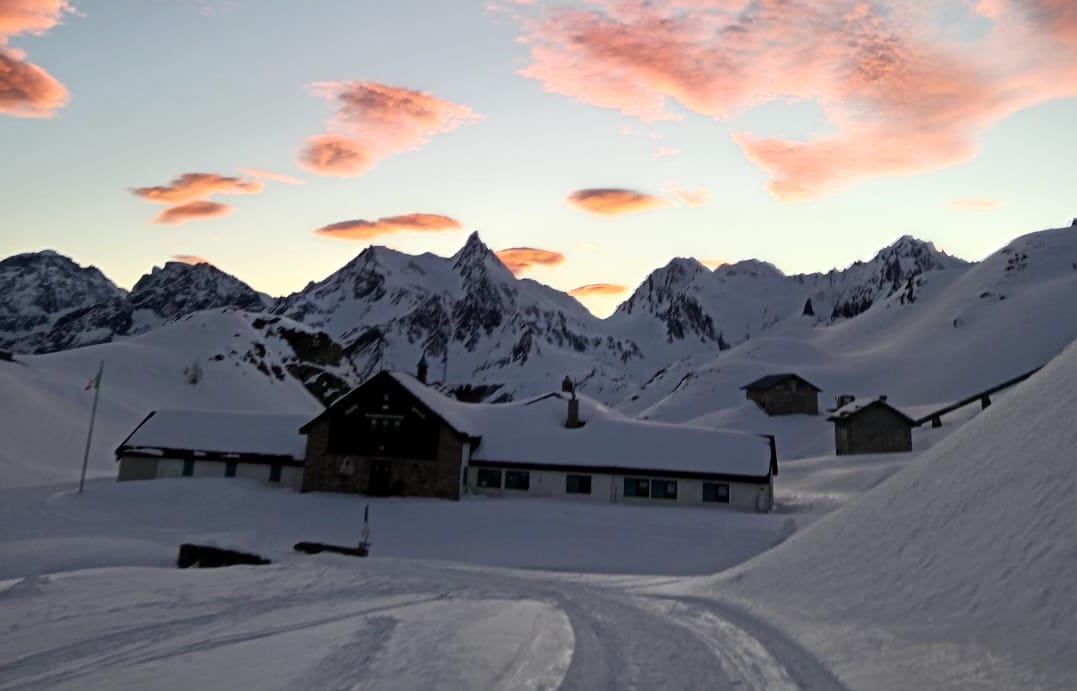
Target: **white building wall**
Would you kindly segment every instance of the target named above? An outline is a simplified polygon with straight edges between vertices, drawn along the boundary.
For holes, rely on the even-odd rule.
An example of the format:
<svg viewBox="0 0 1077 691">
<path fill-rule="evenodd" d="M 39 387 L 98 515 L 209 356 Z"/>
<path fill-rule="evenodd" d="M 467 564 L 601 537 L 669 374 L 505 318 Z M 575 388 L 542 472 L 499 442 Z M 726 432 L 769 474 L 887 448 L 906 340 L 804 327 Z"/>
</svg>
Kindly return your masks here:
<svg viewBox="0 0 1077 691">
<path fill-rule="evenodd" d="M 528 490 L 517 490 L 501 488 L 486 488 L 478 486 L 478 468 L 472 466 L 467 473 L 467 486 L 470 493 L 488 496 L 517 496 L 546 497 L 646 505 L 685 505 L 735 509 L 745 511 L 769 511 L 772 507 L 772 486 L 743 483 L 728 483 L 730 490 L 729 503 L 703 502 L 703 481 L 695 479 L 677 479 L 677 499 L 624 496 L 625 477 L 666 480 L 672 478 L 653 478 L 644 474 L 627 476 L 623 475 L 591 474 L 591 494 L 567 494 L 566 489 L 566 477 L 569 473 L 558 471 L 526 471 L 530 474 Z M 514 468 L 500 468 L 504 485 L 504 473 Z"/>
<path fill-rule="evenodd" d="M 157 478 L 175 478 L 182 477 L 184 462 L 182 459 L 161 458 L 158 463 Z"/>
<path fill-rule="evenodd" d="M 138 463 L 147 461 L 156 465 L 155 478 L 182 478 L 185 463 L 184 459 L 166 458 L 143 459 L 123 457 L 119 463 L 124 464 Z M 235 478 L 246 479 L 265 483 L 269 483 L 272 468 L 271 464 L 237 463 Z M 227 460 L 194 460 L 193 477 L 226 477 Z M 303 467 L 298 466 L 282 465 L 280 483 L 273 483 L 299 491 L 302 484 Z"/>
</svg>

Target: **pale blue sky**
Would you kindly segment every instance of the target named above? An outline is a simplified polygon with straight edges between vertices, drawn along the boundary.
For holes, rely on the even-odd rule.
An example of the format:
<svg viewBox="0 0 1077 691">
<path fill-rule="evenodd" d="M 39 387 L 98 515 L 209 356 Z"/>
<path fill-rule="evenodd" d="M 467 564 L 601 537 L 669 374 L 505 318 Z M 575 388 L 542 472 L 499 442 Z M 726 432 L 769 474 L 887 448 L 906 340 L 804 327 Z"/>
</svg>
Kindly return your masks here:
<svg viewBox="0 0 1077 691">
<path fill-rule="evenodd" d="M 404 232 L 374 240 L 404 251 L 452 254 L 474 228 L 494 250 L 525 245 L 564 253 L 563 263 L 522 274 L 563 290 L 594 283 L 622 284 L 630 291 L 653 269 L 678 256 L 733 260 L 761 257 L 789 273 L 824 270 L 864 258 L 902 234 L 916 234 L 961 257 L 978 260 L 1016 235 L 1067 223 L 1077 212 L 1072 170 L 1073 143 L 1077 140 L 1077 98 L 1051 98 L 997 118 L 972 132 L 978 152 L 970 160 L 898 176 L 867 176 L 809 201 L 784 203 L 767 191 L 768 173 L 748 160 L 731 131 L 798 140 L 831 135 L 834 129 L 817 103 L 776 100 L 719 120 L 668 102 L 678 121 L 645 122 L 612 109 L 545 91 L 543 82 L 516 74 L 532 62 L 528 46 L 516 41 L 529 30 L 524 22 L 488 10 L 485 2 L 395 2 L 250 0 L 224 4 L 182 0 L 75 2 L 77 11 L 42 36 L 15 35 L 7 42 L 68 88 L 71 102 L 48 118 L 0 117 L 0 188 L 3 192 L 0 255 L 51 248 L 99 268 L 124 288 L 174 254 L 198 254 L 270 295 L 286 294 L 337 269 L 369 243 L 313 236 L 312 231 L 333 222 L 417 213 L 441 214 L 459 220 L 461 229 L 438 233 Z M 369 81 L 421 91 L 470 109 L 482 119 L 431 137 L 424 146 L 386 158 L 358 178 L 322 177 L 299 168 L 295 159 L 306 138 L 324 132 L 333 107 L 305 90 L 307 84 L 328 81 Z M 165 184 L 180 174 L 199 171 L 235 177 L 246 166 L 299 177 L 304 186 L 266 181 L 262 194 L 212 197 L 236 208 L 231 216 L 172 225 L 150 223 L 161 207 L 134 196 L 128 188 Z M 587 188 L 625 188 L 667 198 L 666 182 L 711 192 L 706 206 L 675 205 L 623 216 L 595 217 L 564 202 L 570 191 Z M 980 34 L 983 17 L 946 18 L 949 33 Z M 951 199 L 990 199 L 998 205 L 984 209 L 949 209 Z M 626 294 L 585 301 L 598 314 L 608 313 Z M 654 158 L 660 146 L 681 149 L 678 155 Z"/>
</svg>

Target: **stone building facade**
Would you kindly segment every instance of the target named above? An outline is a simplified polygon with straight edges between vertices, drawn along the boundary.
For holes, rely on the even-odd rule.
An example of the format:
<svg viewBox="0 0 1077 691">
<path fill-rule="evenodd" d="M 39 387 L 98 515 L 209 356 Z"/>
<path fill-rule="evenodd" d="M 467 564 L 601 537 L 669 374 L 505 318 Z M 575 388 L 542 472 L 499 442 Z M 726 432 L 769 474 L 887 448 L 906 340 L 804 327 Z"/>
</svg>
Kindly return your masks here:
<svg viewBox="0 0 1077 691">
<path fill-rule="evenodd" d="M 861 402 L 855 401 L 837 410 L 828 418 L 835 426 L 836 455 L 907 452 L 912 450 L 912 429 L 915 425 L 915 421 L 888 403 L 884 398 Z"/>
<path fill-rule="evenodd" d="M 780 415 L 801 414 L 818 415 L 818 393 L 822 390 L 798 375 L 791 373 L 785 373 L 765 376 L 742 387 L 746 392 L 747 399 L 755 402 L 770 416 Z"/>
<path fill-rule="evenodd" d="M 319 416 L 302 427 L 300 431 L 307 436 L 306 460 L 301 491 L 334 491 L 377 496 L 400 495 L 459 499 L 464 483 L 463 471 L 471 439 L 436 413 L 396 377 L 411 376 L 382 372 L 336 401 Z"/>
</svg>

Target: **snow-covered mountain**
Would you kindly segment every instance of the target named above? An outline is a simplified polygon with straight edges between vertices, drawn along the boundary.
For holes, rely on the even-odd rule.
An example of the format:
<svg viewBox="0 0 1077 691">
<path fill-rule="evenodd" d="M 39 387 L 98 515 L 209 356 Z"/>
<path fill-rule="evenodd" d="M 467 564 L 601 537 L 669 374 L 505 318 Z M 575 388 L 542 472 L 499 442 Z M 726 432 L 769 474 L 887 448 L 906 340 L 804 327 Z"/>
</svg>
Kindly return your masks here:
<svg viewBox="0 0 1077 691">
<path fill-rule="evenodd" d="M 113 333 L 130 327 L 129 316 L 114 307 L 123 302 L 126 293 L 93 267 L 81 267 L 72 260 L 53 251 L 14 255 L 0 261 L 0 350 L 35 352 L 47 347 L 50 332 L 59 321 L 77 322 L 98 305 L 103 305 L 98 316 L 81 322 L 78 332 L 87 334 L 100 326 Z M 56 350 L 86 344 L 77 338 L 67 338 Z"/>
<path fill-rule="evenodd" d="M 880 295 L 901 282 L 900 290 L 874 300 L 870 308 L 852 318 L 816 325 L 787 320 L 726 351 L 704 353 L 675 362 L 648 381 L 642 390 L 620 404 L 625 411 L 663 420 L 688 420 L 740 405 L 745 399 L 740 387 L 762 375 L 779 371 L 795 371 L 823 389 L 824 404 L 836 394 L 872 395 L 887 394 L 898 406 L 929 406 L 954 401 L 1044 364 L 1077 338 L 1077 321 L 1058 317 L 1077 297 L 1077 229 L 1068 227 L 1029 234 L 1014 241 L 978 264 L 931 270 L 882 285 Z"/>
<path fill-rule="evenodd" d="M 192 265 L 171 261 L 141 277 L 130 293 L 119 288 L 94 267 L 82 267 L 69 259 L 52 251 L 16 255 L 0 262 L 0 349 L 25 353 L 46 353 L 111 341 L 114 337 L 139 334 L 200 310 L 230 307 L 252 311 L 262 311 L 273 304 L 272 298 L 256 292 L 241 281 L 206 263 Z"/>
<path fill-rule="evenodd" d="M 474 232 L 460 251 L 448 259 L 429 254 L 411 256 L 381 247 L 370 247 L 329 277 L 281 300 L 273 311 L 323 330 L 344 345 L 363 377 L 385 368 L 412 370 L 424 354 L 430 364 L 431 380 L 479 387 L 489 398 L 502 399 L 555 387 L 566 374 L 580 381 L 594 395 L 616 396 L 634 385 L 623 369 L 643 356 L 635 342 L 610 335 L 602 322 L 569 296 L 538 282 L 513 276 Z"/>
<path fill-rule="evenodd" d="M 635 292 L 613 314 L 608 322 L 616 334 L 637 339 L 646 352 L 663 350 L 680 357 L 723 350 L 754 337 L 789 319 L 815 324 L 856 317 L 877 302 L 903 290 L 914 277 L 930 271 L 966 268 L 968 263 L 939 251 L 931 244 L 906 235 L 877 253 L 872 260 L 829 272 L 788 276 L 769 263 L 753 259 L 720 266 L 712 271 L 693 259 L 678 258 L 650 274 Z"/>
</svg>

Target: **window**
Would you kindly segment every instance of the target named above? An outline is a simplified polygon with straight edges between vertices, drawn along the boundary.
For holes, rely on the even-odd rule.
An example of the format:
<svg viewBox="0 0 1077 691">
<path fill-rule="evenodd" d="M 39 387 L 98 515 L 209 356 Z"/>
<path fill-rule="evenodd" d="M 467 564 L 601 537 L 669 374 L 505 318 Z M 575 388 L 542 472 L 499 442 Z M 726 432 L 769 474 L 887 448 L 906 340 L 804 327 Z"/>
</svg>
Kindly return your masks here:
<svg viewBox="0 0 1077 691">
<path fill-rule="evenodd" d="M 505 471 L 505 488 L 515 490 L 529 490 L 529 477 L 530 475 L 528 471 Z"/>
<path fill-rule="evenodd" d="M 225 477 L 234 478 L 236 475 L 238 463 L 235 461 L 227 461 L 225 468 Z"/>
<path fill-rule="evenodd" d="M 702 485 L 702 498 L 703 502 L 729 503 L 730 497 L 730 488 L 728 483 L 720 483 L 704 482 Z"/>
<path fill-rule="evenodd" d="M 477 476 L 477 486 L 481 488 L 501 488 L 501 478 L 502 474 L 500 470 L 482 469 L 478 469 Z"/>
<path fill-rule="evenodd" d="M 624 478 L 624 497 L 648 497 L 649 493 L 650 481 L 643 478 Z"/>
<path fill-rule="evenodd" d="M 592 477 L 588 475 L 567 474 L 566 477 L 566 494 L 583 494 L 587 495 L 591 494 L 591 483 Z"/>
<path fill-rule="evenodd" d="M 269 482 L 276 483 L 281 481 L 282 469 L 282 465 L 278 463 L 271 464 Z"/>
<path fill-rule="evenodd" d="M 193 476 L 194 466 L 195 461 L 191 459 L 184 460 L 182 475 L 185 477 L 189 477 Z"/>
<path fill-rule="evenodd" d="M 651 481 L 650 494 L 651 498 L 660 499 L 671 499 L 675 500 L 677 497 L 677 482 L 672 480 L 660 480 L 656 479 Z"/>
</svg>

